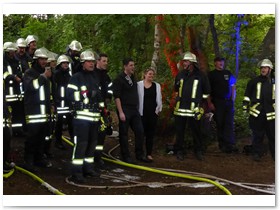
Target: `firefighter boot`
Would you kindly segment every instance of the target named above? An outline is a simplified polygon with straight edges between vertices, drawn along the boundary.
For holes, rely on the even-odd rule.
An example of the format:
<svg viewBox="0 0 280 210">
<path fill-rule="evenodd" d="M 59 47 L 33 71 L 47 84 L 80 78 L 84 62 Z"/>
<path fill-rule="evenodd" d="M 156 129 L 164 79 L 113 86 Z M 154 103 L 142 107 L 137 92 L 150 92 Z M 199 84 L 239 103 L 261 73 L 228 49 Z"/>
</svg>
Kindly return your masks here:
<svg viewBox="0 0 280 210">
<path fill-rule="evenodd" d="M 69 180 L 69 181 L 79 184 L 85 183 L 86 180 L 85 179 L 83 175 L 83 166 L 81 165 L 72 165 L 71 172 L 72 170 L 72 175 Z"/>
<path fill-rule="evenodd" d="M 100 172 L 99 172 L 94 169 L 94 165 L 92 163 L 84 162 L 83 167 L 83 173 L 85 177 L 100 177 Z"/>
<path fill-rule="evenodd" d="M 110 168 L 110 167 L 106 165 L 102 159 L 102 151 L 95 151 L 94 160 L 94 169 L 98 172 L 100 172 L 100 170 L 109 170 Z"/>
</svg>

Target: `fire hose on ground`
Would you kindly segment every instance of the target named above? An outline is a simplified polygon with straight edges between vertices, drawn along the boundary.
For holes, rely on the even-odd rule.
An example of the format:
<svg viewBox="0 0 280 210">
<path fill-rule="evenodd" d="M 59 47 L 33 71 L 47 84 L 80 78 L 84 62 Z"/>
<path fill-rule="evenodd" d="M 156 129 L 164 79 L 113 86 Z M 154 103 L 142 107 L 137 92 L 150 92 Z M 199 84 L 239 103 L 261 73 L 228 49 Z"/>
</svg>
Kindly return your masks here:
<svg viewBox="0 0 280 210">
<path fill-rule="evenodd" d="M 223 181 L 237 186 L 261 192 L 271 194 L 276 194 L 270 191 L 264 190 L 254 187 L 247 186 L 250 185 L 260 186 L 260 184 L 240 183 L 233 182 L 228 180 L 205 174 L 193 172 L 182 171 L 182 170 L 155 168 L 137 165 L 127 163 L 119 160 L 113 157 L 110 153 L 117 148 L 119 144 L 110 150 L 109 154 L 103 154 L 111 158 L 102 157 L 103 160 L 114 163 L 120 165 L 137 169 L 166 175 L 175 177 L 182 178 L 199 181 L 200 182 L 205 182 L 217 187 L 223 191 L 228 195 L 231 195 L 231 192 L 221 184 L 220 185 L 219 181 Z M 144 186 L 150 186 L 159 185 L 160 187 L 171 186 L 184 186 L 193 187 L 199 183 L 186 183 L 182 182 L 170 183 L 152 182 L 146 183 L 133 181 L 117 177 L 105 175 L 101 175 L 101 178 L 109 178 L 122 179 L 125 181 L 129 181 L 134 183 L 133 185 L 111 186 L 96 186 L 82 185 L 71 183 L 71 184 L 79 187 L 83 187 L 92 188 L 90 187 L 99 188 L 104 188 L 108 189 L 115 188 L 122 188 Z M 34 174 L 20 167 L 15 166 L 15 170 L 16 169 L 30 176 L 41 183 L 45 187 L 54 194 L 59 195 L 65 195 L 55 188 Z M 69 137 L 62 136 L 62 138 L 68 145 L 74 146 L 74 143 L 71 142 Z M 13 168 L 9 173 L 2 175 L 6 178 L 10 177 L 14 172 Z M 66 182 L 69 183 L 68 178 L 66 178 Z M 215 181 L 209 179 L 217 179 Z M 271 188 L 274 185 L 269 185 Z M 268 186 L 268 185 L 261 185 L 264 186 Z"/>
</svg>

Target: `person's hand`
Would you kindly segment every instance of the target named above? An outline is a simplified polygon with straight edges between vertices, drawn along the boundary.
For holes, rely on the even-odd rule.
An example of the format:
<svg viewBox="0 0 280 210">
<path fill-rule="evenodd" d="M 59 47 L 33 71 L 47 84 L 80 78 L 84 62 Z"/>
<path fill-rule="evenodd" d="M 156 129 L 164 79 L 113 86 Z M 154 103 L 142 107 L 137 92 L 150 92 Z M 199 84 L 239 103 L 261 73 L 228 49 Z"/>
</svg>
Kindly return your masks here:
<svg viewBox="0 0 280 210">
<path fill-rule="evenodd" d="M 215 107 L 213 103 L 211 102 L 209 103 L 208 104 L 209 110 L 214 111 L 215 111 Z"/>
<path fill-rule="evenodd" d="M 119 117 L 122 122 L 125 122 L 126 120 L 125 114 L 122 112 L 123 113 L 119 113 Z"/>
</svg>

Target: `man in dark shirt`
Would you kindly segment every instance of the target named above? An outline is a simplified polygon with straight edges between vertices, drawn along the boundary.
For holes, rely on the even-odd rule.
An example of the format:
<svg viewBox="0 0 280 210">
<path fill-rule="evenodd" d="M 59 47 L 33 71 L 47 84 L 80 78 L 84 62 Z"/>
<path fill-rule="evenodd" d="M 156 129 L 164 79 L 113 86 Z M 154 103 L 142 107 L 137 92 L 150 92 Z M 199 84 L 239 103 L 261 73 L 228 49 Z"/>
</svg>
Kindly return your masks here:
<svg viewBox="0 0 280 210">
<path fill-rule="evenodd" d="M 129 127 L 130 125 L 135 135 L 135 151 L 136 159 L 140 161 L 146 162 L 150 162 L 144 156 L 143 146 L 144 136 L 144 132 L 141 120 L 141 117 L 138 111 L 138 100 L 137 83 L 134 77 L 134 61 L 130 58 L 128 58 L 123 60 L 124 71 L 117 76 L 113 83 L 113 93 L 115 100 L 119 122 L 119 138 L 122 158 L 124 162 L 130 163 L 134 163 L 130 155 L 129 149 L 128 138 L 128 134 Z"/>
<path fill-rule="evenodd" d="M 217 128 L 217 133 L 219 148 L 222 152 L 230 153 L 239 151 L 235 148 L 234 125 L 234 104 L 236 93 L 235 85 L 236 83 L 236 79 L 229 70 L 224 70 L 224 58 L 218 57 L 214 58 L 215 69 L 208 74 L 211 87 L 211 92 L 210 96 L 211 100 L 209 104 L 209 108 L 214 112 L 214 118 L 216 122 Z"/>
</svg>

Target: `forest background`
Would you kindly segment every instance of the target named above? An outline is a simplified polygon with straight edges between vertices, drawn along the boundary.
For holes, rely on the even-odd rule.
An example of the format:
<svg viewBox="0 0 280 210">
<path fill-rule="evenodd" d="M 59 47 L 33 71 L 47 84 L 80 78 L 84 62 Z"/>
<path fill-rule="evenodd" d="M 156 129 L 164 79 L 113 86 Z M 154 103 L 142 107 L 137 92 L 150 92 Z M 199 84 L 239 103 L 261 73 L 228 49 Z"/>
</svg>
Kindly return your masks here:
<svg viewBox="0 0 280 210">
<path fill-rule="evenodd" d="M 213 60 L 217 55 L 226 58 L 226 69 L 230 70 L 237 78 L 237 96 L 235 104 L 235 131 L 237 139 L 249 136 L 248 117 L 242 112 L 242 102 L 247 81 L 259 74 L 257 64 L 261 59 L 268 58 L 275 64 L 275 14 L 261 14 L 167 14 L 163 15 L 145 14 L 82 14 L 61 15 L 49 14 L 14 14 L 12 15 L 3 15 L 3 42 L 10 41 L 14 42 L 20 37 L 25 38 L 31 34 L 38 36 L 37 48 L 44 47 L 58 55 L 64 54 L 72 40 L 80 41 L 84 50 L 91 49 L 97 53 L 106 53 L 109 57 L 109 74 L 113 80 L 122 70 L 122 59 L 126 57 L 132 57 L 136 64 L 136 79 L 141 81 L 143 71 L 148 67 L 153 66 L 157 72 L 155 80 L 162 85 L 163 101 L 163 109 L 159 123 L 161 134 L 169 135 L 173 125 L 171 99 L 173 95 L 173 88 L 174 78 L 181 68 L 181 61 L 184 51 L 190 51 L 196 55 L 202 71 L 209 71 L 215 69 Z M 114 104 L 111 104 L 111 109 L 114 109 Z"/>
</svg>

